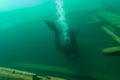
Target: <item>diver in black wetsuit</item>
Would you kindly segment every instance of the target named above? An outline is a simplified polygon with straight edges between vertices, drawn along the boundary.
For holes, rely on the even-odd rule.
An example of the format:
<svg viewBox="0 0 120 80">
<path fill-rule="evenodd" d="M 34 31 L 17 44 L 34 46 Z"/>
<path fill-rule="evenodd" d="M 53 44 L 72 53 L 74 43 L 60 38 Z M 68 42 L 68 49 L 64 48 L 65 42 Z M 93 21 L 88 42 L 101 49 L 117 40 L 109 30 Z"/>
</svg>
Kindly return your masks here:
<svg viewBox="0 0 120 80">
<path fill-rule="evenodd" d="M 69 34 L 69 39 L 65 41 L 67 42 L 65 43 L 69 43 L 67 44 L 61 43 L 61 38 L 60 40 L 61 36 L 60 38 L 61 34 L 61 33 L 58 29 L 55 23 L 47 20 L 45 20 L 46 25 L 54 32 L 55 32 L 55 44 L 57 51 L 58 51 L 65 54 L 65 55 L 67 59 L 67 60 L 71 61 L 75 60 L 74 61 L 78 59 L 79 55 L 77 54 L 79 54 L 76 46 L 76 35 L 75 31 L 71 30 L 67 31 L 68 36 Z"/>
</svg>

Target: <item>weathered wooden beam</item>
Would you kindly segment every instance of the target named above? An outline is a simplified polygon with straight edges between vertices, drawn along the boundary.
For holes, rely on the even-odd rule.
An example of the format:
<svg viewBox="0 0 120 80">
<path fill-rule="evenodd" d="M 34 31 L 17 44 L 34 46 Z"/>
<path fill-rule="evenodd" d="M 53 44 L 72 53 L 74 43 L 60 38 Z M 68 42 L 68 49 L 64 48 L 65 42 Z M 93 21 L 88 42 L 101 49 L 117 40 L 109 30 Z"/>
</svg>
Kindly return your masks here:
<svg viewBox="0 0 120 80">
<path fill-rule="evenodd" d="M 120 56 L 120 46 L 116 46 L 118 47 L 112 47 L 103 49 L 102 51 L 103 55 L 112 56 Z"/>
</svg>

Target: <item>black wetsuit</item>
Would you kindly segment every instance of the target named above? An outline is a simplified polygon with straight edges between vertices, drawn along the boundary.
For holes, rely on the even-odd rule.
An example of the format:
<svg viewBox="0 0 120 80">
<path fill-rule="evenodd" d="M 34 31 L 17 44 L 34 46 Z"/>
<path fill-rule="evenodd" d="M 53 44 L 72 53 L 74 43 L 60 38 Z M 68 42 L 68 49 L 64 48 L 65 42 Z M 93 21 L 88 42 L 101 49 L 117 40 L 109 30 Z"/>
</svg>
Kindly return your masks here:
<svg viewBox="0 0 120 80">
<path fill-rule="evenodd" d="M 74 35 L 76 35 L 74 31 L 73 30 L 69 30 L 68 33 L 70 37 L 70 42 L 71 40 L 70 44 L 62 45 L 60 39 L 60 34 L 59 30 L 58 30 L 56 25 L 54 25 L 56 24 L 47 20 L 45 20 L 45 22 L 49 27 L 52 31 L 53 30 L 54 33 L 55 31 L 55 42 L 56 50 L 60 52 L 65 54 L 67 60 L 77 60 L 78 58 L 78 52 L 76 44 L 76 36 Z"/>
</svg>

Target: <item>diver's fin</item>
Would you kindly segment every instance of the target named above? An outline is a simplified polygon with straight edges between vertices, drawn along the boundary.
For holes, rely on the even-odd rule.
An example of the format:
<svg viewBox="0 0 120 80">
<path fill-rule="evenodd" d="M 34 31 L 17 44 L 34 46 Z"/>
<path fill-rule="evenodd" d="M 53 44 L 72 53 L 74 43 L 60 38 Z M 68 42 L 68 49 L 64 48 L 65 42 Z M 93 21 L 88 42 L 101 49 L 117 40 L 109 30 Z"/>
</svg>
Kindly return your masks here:
<svg viewBox="0 0 120 80">
<path fill-rule="evenodd" d="M 58 32 L 58 30 L 56 24 L 54 22 L 47 20 L 44 21 L 46 24 L 52 31 L 57 32 Z"/>
</svg>

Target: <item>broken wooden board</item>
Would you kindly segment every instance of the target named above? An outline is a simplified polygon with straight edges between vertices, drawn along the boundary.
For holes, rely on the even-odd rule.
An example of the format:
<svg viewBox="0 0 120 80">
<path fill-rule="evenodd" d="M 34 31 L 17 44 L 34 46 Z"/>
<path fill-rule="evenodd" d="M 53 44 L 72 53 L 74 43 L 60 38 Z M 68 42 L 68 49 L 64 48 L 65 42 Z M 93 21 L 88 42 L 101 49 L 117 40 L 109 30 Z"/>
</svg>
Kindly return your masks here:
<svg viewBox="0 0 120 80">
<path fill-rule="evenodd" d="M 116 41 L 120 44 L 120 37 L 110 30 L 105 26 L 103 26 L 103 30 L 109 35 Z"/>
<path fill-rule="evenodd" d="M 112 56 L 120 56 L 120 46 L 116 46 L 118 47 L 112 47 L 103 49 L 102 52 L 103 55 Z"/>
<path fill-rule="evenodd" d="M 34 73 L 24 71 L 13 69 L 2 67 L 0 67 L 0 80 L 65 80 L 65 79 L 51 76 L 39 76 Z"/>
</svg>

